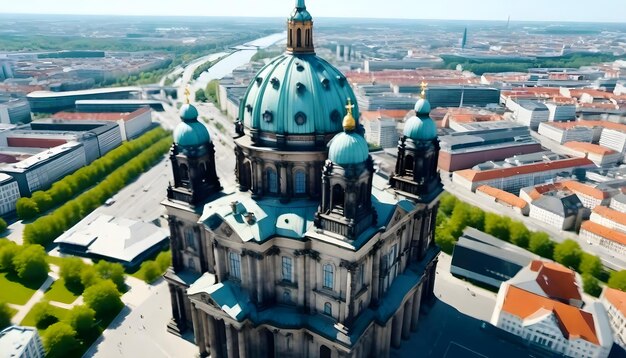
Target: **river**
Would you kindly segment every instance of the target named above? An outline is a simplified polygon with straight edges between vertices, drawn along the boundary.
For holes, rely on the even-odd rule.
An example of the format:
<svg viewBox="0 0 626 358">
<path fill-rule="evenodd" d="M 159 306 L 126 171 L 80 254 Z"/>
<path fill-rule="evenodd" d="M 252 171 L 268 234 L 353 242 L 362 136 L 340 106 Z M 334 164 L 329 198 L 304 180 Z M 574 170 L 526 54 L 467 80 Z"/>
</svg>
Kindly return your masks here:
<svg viewBox="0 0 626 358">
<path fill-rule="evenodd" d="M 239 46 L 235 47 L 235 51 L 214 65 L 207 71 L 202 74 L 192 85 L 194 91 L 198 89 L 204 89 L 211 80 L 220 79 L 229 74 L 235 69 L 250 62 L 251 58 L 257 53 L 259 49 L 264 49 L 280 41 L 284 41 L 286 38 L 286 32 L 270 35 L 247 43 Z"/>
</svg>

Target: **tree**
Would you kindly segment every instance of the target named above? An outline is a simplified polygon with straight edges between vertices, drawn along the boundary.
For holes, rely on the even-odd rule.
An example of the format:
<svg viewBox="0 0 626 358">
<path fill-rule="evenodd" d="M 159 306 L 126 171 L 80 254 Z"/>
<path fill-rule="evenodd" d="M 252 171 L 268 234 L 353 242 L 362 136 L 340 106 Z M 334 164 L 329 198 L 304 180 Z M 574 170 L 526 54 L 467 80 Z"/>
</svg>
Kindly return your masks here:
<svg viewBox="0 0 626 358">
<path fill-rule="evenodd" d="M 207 97 L 204 90 L 202 89 L 198 89 L 195 93 L 195 101 L 200 102 L 206 102 L 208 98 Z"/>
<path fill-rule="evenodd" d="M 524 223 L 517 221 L 511 221 L 509 228 L 509 235 L 511 243 L 522 248 L 527 248 L 529 244 L 530 236 L 530 232 L 526 227 Z"/>
<path fill-rule="evenodd" d="M 65 281 L 65 285 L 67 289 L 76 294 L 81 294 L 86 286 L 83 286 L 81 279 L 82 274 L 85 269 L 87 265 L 81 259 L 76 257 L 64 259 L 60 266 L 59 276 Z"/>
<path fill-rule="evenodd" d="M 597 279 L 591 275 L 586 273 L 582 275 L 584 292 L 595 297 L 599 297 L 602 291 L 602 289 Z"/>
<path fill-rule="evenodd" d="M 583 252 L 580 247 L 578 243 L 573 240 L 569 239 L 560 243 L 555 246 L 553 256 L 555 261 L 556 261 L 567 267 L 571 268 L 574 270 L 578 270 L 581 261 L 581 257 Z"/>
<path fill-rule="evenodd" d="M 435 232 L 435 243 L 446 253 L 451 255 L 453 253 L 454 247 L 456 243 L 456 240 L 448 230 L 444 228 L 438 228 Z"/>
<path fill-rule="evenodd" d="M 58 321 L 58 319 L 53 312 L 53 308 L 48 301 L 41 301 L 32 306 L 31 313 L 33 316 L 35 324 L 38 329 L 45 329 Z"/>
<path fill-rule="evenodd" d="M 16 245 L 14 242 L 6 240 L 8 242 L 3 244 L 0 248 L 0 271 L 7 272 L 14 271 L 13 261 L 14 257 L 18 254 L 20 250 L 20 246 Z"/>
<path fill-rule="evenodd" d="M 172 256 L 171 251 L 160 252 L 156 259 L 157 264 L 161 270 L 163 272 L 169 268 L 171 266 L 172 262 Z"/>
<path fill-rule="evenodd" d="M 458 200 L 456 197 L 448 193 L 446 193 L 441 196 L 439 203 L 439 209 L 445 216 L 449 216 L 451 215 Z"/>
<path fill-rule="evenodd" d="M 12 313 L 10 308 L 7 303 L 3 302 L 0 302 L 0 330 L 1 330 L 11 325 L 11 321 Z"/>
<path fill-rule="evenodd" d="M 76 355 L 76 353 L 80 347 L 80 343 L 76 338 L 76 332 L 69 324 L 62 322 L 58 322 L 47 328 L 43 334 L 43 342 L 46 353 L 46 357 L 53 358 L 71 357 Z"/>
<path fill-rule="evenodd" d="M 469 219 L 468 226 L 470 226 L 478 230 L 482 231 L 484 230 L 485 212 L 477 207 L 471 206 L 470 208 L 469 215 Z"/>
<path fill-rule="evenodd" d="M 603 270 L 603 266 L 600 259 L 596 256 L 583 252 L 581 257 L 581 261 L 579 267 L 579 271 L 583 274 L 588 274 L 596 278 L 601 277 Z"/>
<path fill-rule="evenodd" d="M 623 291 L 626 291 L 626 270 L 622 270 L 620 271 L 612 272 L 608 281 L 608 285 L 609 287 Z"/>
<path fill-rule="evenodd" d="M 455 206 L 451 217 L 448 223 L 447 227 L 450 233 L 455 239 L 461 236 L 462 232 L 466 228 L 470 221 L 470 214 L 471 208 L 468 204 L 459 201 Z"/>
<path fill-rule="evenodd" d="M 121 295 L 112 281 L 108 280 L 104 280 L 86 289 L 83 294 L 83 298 L 85 303 L 96 312 L 97 319 L 109 319 L 116 315 L 123 307 L 124 305 L 120 299 Z"/>
<path fill-rule="evenodd" d="M 95 311 L 87 306 L 85 305 L 79 305 L 73 307 L 68 313 L 64 321 L 74 329 L 78 337 L 83 340 L 87 340 L 98 334 L 98 331 L 95 319 Z"/>
<path fill-rule="evenodd" d="M 122 292 L 126 289 L 125 280 L 125 273 L 124 268 L 121 264 L 117 263 L 112 263 L 107 261 L 101 260 L 94 267 L 96 271 L 101 278 L 105 280 L 110 279 L 116 286 L 118 291 Z"/>
<path fill-rule="evenodd" d="M 13 263 L 14 267 L 17 274 L 21 279 L 32 282 L 36 282 L 43 281 L 47 276 L 49 270 L 49 266 L 46 257 L 46 253 L 43 247 L 39 245 L 27 245 L 18 253 L 14 256 Z"/>
<path fill-rule="evenodd" d="M 153 261 L 147 261 L 142 264 L 142 269 L 144 278 L 146 282 L 151 283 L 153 282 L 161 276 L 161 271 L 157 263 Z"/>
<path fill-rule="evenodd" d="M 484 226 L 485 232 L 495 237 L 505 241 L 509 241 L 509 226 L 510 220 L 509 218 L 505 218 L 496 214 L 490 213 L 485 214 L 485 224 Z"/>
<path fill-rule="evenodd" d="M 92 286 L 101 281 L 101 279 L 94 267 L 90 265 L 86 265 L 82 271 L 81 274 L 80 278 L 82 286 L 85 288 Z"/>
<path fill-rule="evenodd" d="M 37 191 L 32 194 L 31 198 L 36 204 L 40 213 L 43 213 L 51 209 L 53 205 L 53 200 L 51 196 L 47 192 L 41 191 Z"/>
<path fill-rule="evenodd" d="M 552 259 L 553 257 L 554 244 L 546 233 L 542 232 L 533 232 L 530 237 L 529 246 L 529 250 L 534 253 L 545 258 Z"/>
<path fill-rule="evenodd" d="M 7 230 L 8 226 L 6 222 L 3 218 L 0 218 L 0 233 L 2 233 Z"/>
<path fill-rule="evenodd" d="M 16 203 L 16 209 L 18 217 L 23 220 L 29 220 L 34 218 L 38 216 L 40 212 L 35 201 L 30 198 L 23 197 L 18 199 Z"/>
</svg>

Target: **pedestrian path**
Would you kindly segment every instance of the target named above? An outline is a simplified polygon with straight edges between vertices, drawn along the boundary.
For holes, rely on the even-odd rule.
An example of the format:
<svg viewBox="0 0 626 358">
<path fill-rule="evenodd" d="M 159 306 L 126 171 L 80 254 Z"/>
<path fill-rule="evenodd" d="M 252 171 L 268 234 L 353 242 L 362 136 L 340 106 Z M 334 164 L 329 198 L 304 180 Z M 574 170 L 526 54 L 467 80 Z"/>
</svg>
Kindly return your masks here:
<svg viewBox="0 0 626 358">
<path fill-rule="evenodd" d="M 43 297 L 45 293 L 55 280 L 50 274 L 45 281 L 29 300 L 27 303 L 19 308 L 18 313 L 13 316 L 12 321 L 13 323 L 18 324 L 20 323 L 36 303 L 40 301 Z"/>
</svg>

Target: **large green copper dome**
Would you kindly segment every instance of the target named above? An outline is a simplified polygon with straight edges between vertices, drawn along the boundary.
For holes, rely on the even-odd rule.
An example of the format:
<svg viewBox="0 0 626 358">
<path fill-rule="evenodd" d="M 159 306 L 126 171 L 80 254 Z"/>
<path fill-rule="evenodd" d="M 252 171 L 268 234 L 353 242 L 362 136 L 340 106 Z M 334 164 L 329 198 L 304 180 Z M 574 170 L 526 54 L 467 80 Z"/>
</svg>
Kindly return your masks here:
<svg viewBox="0 0 626 358">
<path fill-rule="evenodd" d="M 369 150 L 367 142 L 363 136 L 355 132 L 344 132 L 336 135 L 329 144 L 329 150 L 328 159 L 334 163 L 342 166 L 352 164 L 357 164 L 364 163 L 367 159 L 369 155 Z"/>
<path fill-rule="evenodd" d="M 243 121 L 246 128 L 261 131 L 261 137 L 270 137 L 275 134 L 292 135 L 331 135 L 342 131 L 342 115 L 344 111 L 345 102 L 348 98 L 356 104 L 356 98 L 345 76 L 326 61 L 312 54 L 291 54 L 287 53 L 274 59 L 262 69 L 251 83 L 241 103 L 239 118 Z M 354 108 L 354 117 L 359 119 L 359 110 Z"/>
<path fill-rule="evenodd" d="M 200 146 L 211 142 L 210 136 L 206 126 L 197 121 L 198 113 L 196 108 L 190 104 L 184 104 L 179 112 L 182 122 L 177 125 L 174 131 L 173 136 L 174 142 L 178 145 L 184 147 L 191 147 Z"/>
</svg>

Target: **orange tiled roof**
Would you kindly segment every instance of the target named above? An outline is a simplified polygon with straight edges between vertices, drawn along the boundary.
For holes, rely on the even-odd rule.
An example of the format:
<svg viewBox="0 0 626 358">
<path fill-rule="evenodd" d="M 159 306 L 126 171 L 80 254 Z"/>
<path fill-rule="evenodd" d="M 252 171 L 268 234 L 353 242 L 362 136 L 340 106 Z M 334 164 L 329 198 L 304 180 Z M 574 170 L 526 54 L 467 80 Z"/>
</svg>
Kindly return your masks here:
<svg viewBox="0 0 626 358">
<path fill-rule="evenodd" d="M 53 115 L 52 118 L 66 120 L 85 120 L 108 121 L 117 121 L 119 120 L 128 121 L 146 112 L 150 111 L 150 108 L 141 108 L 133 112 L 113 113 L 95 113 L 73 112 L 59 112 Z"/>
<path fill-rule="evenodd" d="M 617 243 L 626 246 L 626 234 L 609 228 L 594 222 L 590 221 L 586 221 L 581 224 L 581 229 L 602 237 L 606 239 Z"/>
<path fill-rule="evenodd" d="M 548 297 L 568 302 L 571 299 L 579 300 L 582 298 L 580 293 L 576 284 L 576 277 L 574 271 L 569 269 L 562 265 L 557 263 L 549 262 L 538 260 L 534 260 L 531 264 L 531 270 L 537 273 L 536 281 Z"/>
<path fill-rule="evenodd" d="M 626 292 L 611 288 L 607 287 L 603 293 L 604 298 L 614 306 L 617 310 L 621 312 L 623 316 L 626 316 Z"/>
<path fill-rule="evenodd" d="M 593 162 L 585 158 L 572 158 L 568 159 L 560 160 L 545 163 L 541 163 L 505 168 L 478 171 L 471 169 L 462 170 L 455 172 L 457 174 L 472 182 L 476 182 L 480 181 L 524 175 L 546 171 L 593 165 Z"/>
<path fill-rule="evenodd" d="M 593 210 L 593 212 L 612 221 L 613 221 L 622 225 L 626 225 L 626 213 L 624 213 L 620 212 L 608 207 L 602 206 L 596 206 Z"/>
<path fill-rule="evenodd" d="M 582 142 L 570 141 L 572 142 L 566 142 L 564 145 L 569 148 L 586 153 L 590 153 L 604 155 L 613 154 L 617 153 L 617 152 L 608 148 L 603 147 L 599 145 L 590 143 Z"/>
<path fill-rule="evenodd" d="M 503 202 L 509 205 L 522 209 L 529 205 L 527 202 L 515 195 L 493 187 L 487 185 L 483 185 L 475 189 L 495 198 L 499 201 Z"/>
<path fill-rule="evenodd" d="M 582 339 L 599 346 L 599 340 L 596 333 L 593 317 L 589 312 L 582 311 L 576 307 L 565 304 L 521 289 L 514 286 L 509 286 L 504 301 L 502 310 L 508 313 L 524 319 L 530 317 L 537 312 L 542 309 L 553 312 L 556 317 L 558 325 L 564 337 L 570 340 L 578 339 Z"/>
<path fill-rule="evenodd" d="M 548 125 L 556 128 L 565 129 L 570 129 L 576 127 L 589 127 L 587 128 L 602 127 L 607 129 L 611 129 L 619 131 L 626 132 L 626 124 L 615 123 L 606 121 L 586 121 L 582 121 L 560 122 L 550 122 L 542 123 L 542 125 Z"/>
</svg>

